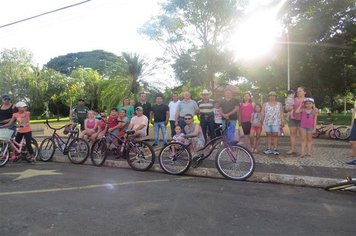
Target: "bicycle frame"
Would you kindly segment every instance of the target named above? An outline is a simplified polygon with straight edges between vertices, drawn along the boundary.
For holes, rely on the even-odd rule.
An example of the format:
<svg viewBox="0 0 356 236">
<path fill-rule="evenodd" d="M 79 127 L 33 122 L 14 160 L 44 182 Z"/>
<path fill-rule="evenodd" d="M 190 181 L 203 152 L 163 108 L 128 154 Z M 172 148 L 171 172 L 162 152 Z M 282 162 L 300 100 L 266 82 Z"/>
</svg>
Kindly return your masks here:
<svg viewBox="0 0 356 236">
<path fill-rule="evenodd" d="M 21 153 L 22 149 L 23 146 L 25 141 L 24 137 L 23 136 L 20 142 L 21 143 L 16 142 L 15 138 L 10 139 L 8 143 L 9 143 L 10 147 L 13 150 L 11 151 L 15 151 L 15 153 Z"/>
<path fill-rule="evenodd" d="M 74 133 L 72 132 L 70 132 L 70 134 L 66 142 L 62 137 L 61 137 L 57 134 L 57 130 L 60 130 L 67 126 L 67 125 L 61 127 L 57 129 L 53 127 L 46 121 L 45 123 L 53 132 L 51 138 L 55 143 L 57 148 L 58 148 L 64 155 L 67 150 L 67 148 L 69 144 L 74 137 Z"/>
</svg>

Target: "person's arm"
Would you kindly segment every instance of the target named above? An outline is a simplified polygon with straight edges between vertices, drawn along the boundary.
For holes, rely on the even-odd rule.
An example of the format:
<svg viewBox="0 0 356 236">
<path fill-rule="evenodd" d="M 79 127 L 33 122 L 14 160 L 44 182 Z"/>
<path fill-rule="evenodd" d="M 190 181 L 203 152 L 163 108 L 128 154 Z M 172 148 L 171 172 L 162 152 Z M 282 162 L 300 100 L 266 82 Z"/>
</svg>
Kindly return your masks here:
<svg viewBox="0 0 356 236">
<path fill-rule="evenodd" d="M 148 117 L 151 124 L 154 124 L 153 117 L 154 119 L 154 113 L 151 109 L 150 113 L 150 117 Z"/>
<path fill-rule="evenodd" d="M 186 138 L 194 137 L 198 136 L 199 133 L 201 129 L 200 125 L 198 125 L 196 124 L 193 132 L 190 133 L 184 136 Z"/>
<path fill-rule="evenodd" d="M 261 115 L 261 122 L 263 125 L 263 123 L 265 116 L 265 108 L 266 104 L 265 102 L 262 106 Z"/>
<path fill-rule="evenodd" d="M 137 131 L 144 129 L 145 127 L 146 129 L 147 123 L 147 122 L 144 122 L 142 123 L 137 127 L 132 130 Z"/>
<path fill-rule="evenodd" d="M 178 123 L 179 119 L 180 108 L 180 104 L 179 103 L 176 110 L 175 119 L 175 125 L 178 125 L 179 121 Z"/>
<path fill-rule="evenodd" d="M 314 134 L 316 130 L 317 122 L 318 112 L 314 112 L 315 116 L 314 114 L 314 125 L 313 132 Z"/>
<path fill-rule="evenodd" d="M 5 124 L 0 126 L 0 128 L 3 128 L 11 126 L 13 122 L 15 122 L 16 119 L 13 115 L 12 118 Z"/>
<path fill-rule="evenodd" d="M 302 102 L 299 107 L 295 110 L 295 113 L 300 113 L 304 110 L 302 108 L 303 104 Z M 291 110 L 292 110 L 292 109 L 291 108 Z"/>
<path fill-rule="evenodd" d="M 352 111 L 354 111 L 352 113 L 351 122 L 351 126 L 352 128 L 354 124 L 354 120 L 356 119 L 354 119 L 356 111 L 356 109 L 355 107 Z"/>
<path fill-rule="evenodd" d="M 284 113 L 282 104 L 280 102 L 280 113 L 281 125 L 283 128 L 285 124 L 284 117 Z"/>
<path fill-rule="evenodd" d="M 169 122 L 169 117 L 170 111 L 169 113 L 169 108 L 167 105 L 166 117 L 165 121 L 165 125 L 167 125 Z"/>
</svg>

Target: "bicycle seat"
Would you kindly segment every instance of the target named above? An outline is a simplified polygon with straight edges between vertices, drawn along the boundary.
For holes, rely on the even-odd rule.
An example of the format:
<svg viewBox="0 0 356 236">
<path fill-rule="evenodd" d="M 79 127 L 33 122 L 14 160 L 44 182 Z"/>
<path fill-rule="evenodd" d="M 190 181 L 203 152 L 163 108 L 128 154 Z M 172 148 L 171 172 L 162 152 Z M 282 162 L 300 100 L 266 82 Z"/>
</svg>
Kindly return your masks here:
<svg viewBox="0 0 356 236">
<path fill-rule="evenodd" d="M 124 132 L 128 135 L 131 135 L 135 133 L 135 131 L 133 130 L 127 130 Z"/>
</svg>

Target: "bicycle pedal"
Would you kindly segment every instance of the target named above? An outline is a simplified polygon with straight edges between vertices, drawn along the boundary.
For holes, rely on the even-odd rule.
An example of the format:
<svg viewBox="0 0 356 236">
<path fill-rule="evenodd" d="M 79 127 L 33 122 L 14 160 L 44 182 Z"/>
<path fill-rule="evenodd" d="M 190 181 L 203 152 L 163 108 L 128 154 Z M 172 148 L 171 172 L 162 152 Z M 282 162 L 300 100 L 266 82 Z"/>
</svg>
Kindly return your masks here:
<svg viewBox="0 0 356 236">
<path fill-rule="evenodd" d="M 194 161 L 192 165 L 192 168 L 196 168 L 200 166 L 201 160 L 197 159 L 199 160 Z"/>
</svg>

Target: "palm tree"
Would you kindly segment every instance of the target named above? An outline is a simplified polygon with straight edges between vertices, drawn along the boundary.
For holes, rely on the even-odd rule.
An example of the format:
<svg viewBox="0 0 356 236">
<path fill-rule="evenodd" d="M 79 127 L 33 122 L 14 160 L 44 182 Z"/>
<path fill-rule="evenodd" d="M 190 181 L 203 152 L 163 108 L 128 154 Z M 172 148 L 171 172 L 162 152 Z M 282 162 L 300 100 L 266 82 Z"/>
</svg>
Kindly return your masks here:
<svg viewBox="0 0 356 236">
<path fill-rule="evenodd" d="M 140 77 L 143 75 L 146 64 L 145 60 L 142 57 L 135 53 L 131 53 L 123 52 L 122 55 L 123 59 L 127 65 L 128 74 L 131 78 L 132 79 L 130 91 L 134 96 L 136 96 L 139 90 L 140 86 L 139 81 L 140 83 Z"/>
</svg>

